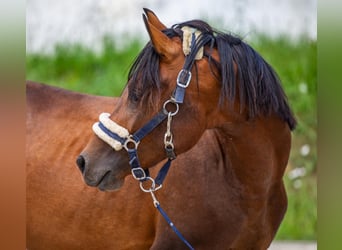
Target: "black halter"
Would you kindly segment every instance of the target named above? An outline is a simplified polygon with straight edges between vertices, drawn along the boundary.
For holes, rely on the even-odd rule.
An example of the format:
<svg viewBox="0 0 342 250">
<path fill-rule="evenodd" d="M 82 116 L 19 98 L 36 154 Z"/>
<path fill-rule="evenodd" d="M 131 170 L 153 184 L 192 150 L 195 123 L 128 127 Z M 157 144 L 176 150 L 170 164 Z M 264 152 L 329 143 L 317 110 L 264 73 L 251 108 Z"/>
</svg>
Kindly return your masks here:
<svg viewBox="0 0 342 250">
<path fill-rule="evenodd" d="M 191 69 L 195 61 L 191 55 L 197 51 L 191 51 L 191 53 L 186 57 L 184 65 L 177 78 L 177 85 L 170 99 L 165 102 L 162 110 L 157 113 L 154 117 L 141 128 L 133 134 L 132 134 L 127 137 L 122 137 L 117 134 L 106 127 L 103 123 L 99 122 L 98 126 L 104 133 L 115 140 L 119 141 L 128 153 L 132 176 L 136 179 L 142 182 L 148 180 L 152 180 L 152 188 L 156 189 L 160 188 L 167 174 L 172 161 L 176 158 L 174 151 L 174 146 L 172 140 L 172 134 L 169 127 L 166 133 L 164 139 L 166 155 L 168 160 L 160 170 L 155 180 L 150 178 L 148 169 L 144 170 L 141 166 L 138 156 L 137 151 L 140 141 L 166 119 L 168 119 L 168 124 L 170 124 L 173 116 L 177 115 L 179 108 L 179 104 L 183 103 L 186 89 L 190 83 L 191 79 Z M 168 106 L 172 104 L 175 106 L 176 110 L 172 112 L 168 110 Z M 193 35 L 192 43 L 191 47 L 194 48 L 196 44 L 196 40 L 194 34 Z M 155 186 L 156 183 L 159 186 Z"/>
<path fill-rule="evenodd" d="M 103 123 L 99 122 L 98 127 L 108 136 L 119 142 L 128 153 L 132 176 L 136 179 L 140 181 L 140 187 L 142 191 L 150 193 L 152 197 L 154 205 L 159 211 L 173 230 L 189 249 L 194 249 L 173 224 L 165 212 L 160 206 L 159 202 L 156 198 L 154 192 L 160 189 L 171 165 L 171 161 L 176 158 L 174 151 L 173 137 L 171 131 L 171 124 L 172 118 L 179 112 L 179 104 L 183 103 L 186 89 L 189 85 L 192 77 L 191 70 L 195 60 L 195 56 L 200 48 L 209 41 L 201 36 L 196 40 L 195 34 L 192 32 L 192 37 L 190 50 L 190 54 L 186 56 L 182 70 L 178 74 L 176 87 L 170 99 L 165 101 L 162 110 L 157 113 L 154 117 L 141 128 L 133 134 L 123 137 L 120 136 L 106 127 Z M 154 179 L 150 177 L 148 169 L 143 169 L 138 158 L 137 150 L 140 141 L 158 126 L 167 118 L 167 129 L 164 138 L 165 149 L 167 158 L 167 161 L 160 170 L 156 178 Z M 143 183 L 148 180 L 152 182 L 150 188 L 145 188 Z M 171 104 L 175 106 L 173 111 L 169 111 Z M 213 40 L 211 40 L 211 48 L 213 44 Z"/>
</svg>

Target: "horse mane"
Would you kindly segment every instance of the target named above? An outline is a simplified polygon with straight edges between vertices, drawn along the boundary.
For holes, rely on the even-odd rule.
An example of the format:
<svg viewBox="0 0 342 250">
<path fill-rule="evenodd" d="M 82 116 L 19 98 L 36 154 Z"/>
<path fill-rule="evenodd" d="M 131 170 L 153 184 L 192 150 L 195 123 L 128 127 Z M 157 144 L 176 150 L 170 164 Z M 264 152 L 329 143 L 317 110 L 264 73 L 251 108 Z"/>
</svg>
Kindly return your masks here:
<svg viewBox="0 0 342 250">
<path fill-rule="evenodd" d="M 210 68 L 215 67 L 218 71 L 221 84 L 221 90 L 220 103 L 227 102 L 231 103 L 239 97 L 240 107 L 240 112 L 246 107 L 248 111 L 248 117 L 253 118 L 260 115 L 268 115 L 275 113 L 288 124 L 292 131 L 296 125 L 296 121 L 292 112 L 288 104 L 287 98 L 281 86 L 281 83 L 276 73 L 268 63 L 251 47 L 239 38 L 235 36 L 215 30 L 205 22 L 200 20 L 194 20 L 174 25 L 163 32 L 170 37 L 178 36 L 182 39 L 182 33 L 181 29 L 184 25 L 199 29 L 202 33 L 197 42 L 195 47 L 188 56 L 187 62 L 194 62 L 196 53 L 200 47 L 205 46 L 209 47 L 209 53 L 205 52 L 204 56 L 209 58 Z M 159 67 L 159 56 L 154 49 L 150 41 L 148 42 L 134 62 L 129 72 L 128 79 L 130 80 L 128 85 L 129 91 L 129 99 L 134 102 L 153 105 L 158 97 L 154 91 L 160 92 Z M 212 48 L 216 48 L 219 54 L 220 61 L 218 62 L 211 57 Z M 234 72 L 234 62 L 237 67 L 237 72 Z"/>
</svg>

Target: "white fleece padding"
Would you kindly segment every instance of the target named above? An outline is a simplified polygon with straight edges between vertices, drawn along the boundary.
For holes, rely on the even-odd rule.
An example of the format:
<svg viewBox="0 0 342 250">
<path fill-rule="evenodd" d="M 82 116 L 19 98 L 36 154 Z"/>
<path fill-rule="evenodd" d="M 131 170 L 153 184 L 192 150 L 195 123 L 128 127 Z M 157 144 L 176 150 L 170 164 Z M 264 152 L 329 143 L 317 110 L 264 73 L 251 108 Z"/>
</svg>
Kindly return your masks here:
<svg viewBox="0 0 342 250">
<path fill-rule="evenodd" d="M 108 113 L 101 113 L 99 117 L 100 122 L 109 130 L 119 135 L 120 137 L 127 138 L 129 134 L 128 130 L 121 126 L 116 123 L 109 118 L 110 114 Z M 97 121 L 93 126 L 92 128 L 95 134 L 101 139 L 111 146 L 114 150 L 118 151 L 122 149 L 122 146 L 120 142 L 107 135 L 99 126 L 99 124 Z"/>
<path fill-rule="evenodd" d="M 192 28 L 188 26 L 185 26 L 180 29 L 183 31 L 183 43 L 182 45 L 183 49 L 183 53 L 187 56 L 190 52 L 191 50 L 192 36 L 193 32 L 195 35 L 195 39 L 196 39 L 200 36 L 201 32 L 198 30 L 194 28 Z M 199 60 L 202 59 L 203 55 L 203 47 L 201 47 L 198 51 L 195 57 L 195 60 Z"/>
</svg>

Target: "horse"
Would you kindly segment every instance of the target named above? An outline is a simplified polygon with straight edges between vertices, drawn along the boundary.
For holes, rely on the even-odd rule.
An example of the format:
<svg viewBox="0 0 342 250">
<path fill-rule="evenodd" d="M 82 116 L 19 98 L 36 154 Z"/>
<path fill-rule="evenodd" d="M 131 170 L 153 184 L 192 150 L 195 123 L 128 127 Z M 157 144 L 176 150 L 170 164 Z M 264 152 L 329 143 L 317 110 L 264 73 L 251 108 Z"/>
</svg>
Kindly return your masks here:
<svg viewBox="0 0 342 250">
<path fill-rule="evenodd" d="M 203 21 L 195 20 L 182 23 L 167 28 L 151 10 L 144 9 L 143 19 L 151 40 L 138 56 L 131 69 L 126 87 L 119 99 L 81 94 L 32 83 L 27 84 L 28 121 L 27 127 L 27 249 L 186 249 L 186 245 L 177 236 L 155 207 L 161 204 L 184 237 L 196 249 L 267 249 L 275 235 L 285 213 L 287 204 L 286 194 L 282 178 L 288 161 L 291 143 L 291 132 L 296 123 L 276 74 L 258 53 L 237 37 L 216 31 Z M 149 176 L 159 175 L 166 165 L 164 159 L 168 159 L 170 170 L 162 185 L 156 186 L 156 179 Z M 76 162 L 86 185 L 82 182 L 73 163 L 77 157 Z M 111 113 L 106 114 L 97 122 L 97 114 L 115 109 Z M 158 120 L 158 124 L 146 127 L 150 120 Z M 108 133 L 116 135 L 113 140 L 108 140 Z M 151 183 L 150 189 L 144 186 L 146 182 Z M 136 138 L 143 131 L 144 137 Z M 95 134 L 90 130 L 92 123 Z"/>
</svg>

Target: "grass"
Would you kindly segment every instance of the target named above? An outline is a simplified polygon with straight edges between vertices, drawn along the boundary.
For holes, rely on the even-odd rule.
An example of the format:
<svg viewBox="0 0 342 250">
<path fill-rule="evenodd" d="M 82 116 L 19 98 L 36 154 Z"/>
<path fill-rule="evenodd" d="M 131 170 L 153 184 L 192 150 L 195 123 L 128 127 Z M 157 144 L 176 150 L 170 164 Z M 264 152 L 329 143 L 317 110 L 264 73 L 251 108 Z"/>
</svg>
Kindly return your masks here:
<svg viewBox="0 0 342 250">
<path fill-rule="evenodd" d="M 45 83 L 85 93 L 100 95 L 119 96 L 126 81 L 128 72 L 131 64 L 140 51 L 142 46 L 137 42 L 132 42 L 127 49 L 118 51 L 115 47 L 110 38 L 105 38 L 103 44 L 104 48 L 103 53 L 97 54 L 79 45 L 57 45 L 53 56 L 49 55 L 37 54 L 26 55 L 26 65 L 27 79 Z"/>
<path fill-rule="evenodd" d="M 317 93 L 316 76 L 316 41 L 310 41 L 304 38 L 294 42 L 284 37 L 273 39 L 261 35 L 249 42 L 275 69 L 282 81 L 284 89 L 288 96 L 289 101 L 298 121 L 298 125 L 293 134 L 293 144 L 288 168 L 284 178 L 289 200 L 288 211 L 275 238 L 283 240 L 316 240 L 317 208 L 317 181 L 316 174 L 317 170 L 316 137 L 317 126 L 316 111 L 316 97 Z M 128 72 L 132 62 L 142 48 L 139 42 L 134 41 L 124 49 L 118 50 L 110 38 L 105 38 L 103 44 L 103 53 L 97 54 L 79 45 L 60 45 L 56 47 L 54 55 L 27 54 L 26 67 L 27 79 L 62 87 L 80 92 L 100 95 L 119 96 L 126 82 Z"/>
</svg>

